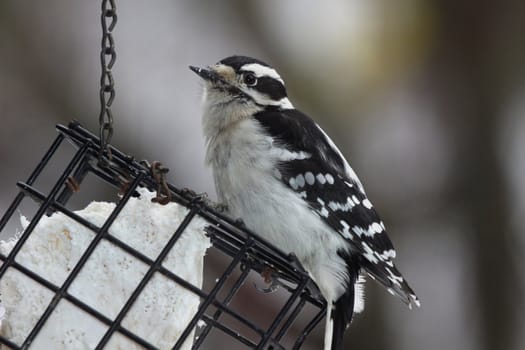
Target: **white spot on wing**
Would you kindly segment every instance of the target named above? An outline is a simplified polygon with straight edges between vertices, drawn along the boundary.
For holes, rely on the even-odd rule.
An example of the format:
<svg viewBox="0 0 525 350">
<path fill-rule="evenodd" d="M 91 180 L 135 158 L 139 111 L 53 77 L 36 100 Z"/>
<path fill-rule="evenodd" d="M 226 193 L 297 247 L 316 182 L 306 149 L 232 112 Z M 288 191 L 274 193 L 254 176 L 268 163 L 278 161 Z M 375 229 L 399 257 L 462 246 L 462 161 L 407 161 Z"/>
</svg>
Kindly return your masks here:
<svg viewBox="0 0 525 350">
<path fill-rule="evenodd" d="M 332 175 L 328 173 L 325 176 L 326 180 L 328 184 L 334 184 L 334 179 Z"/>
<path fill-rule="evenodd" d="M 383 260 L 388 260 L 392 259 L 396 257 L 396 251 L 393 249 L 389 249 L 391 250 L 386 250 L 380 255 Z"/>
<path fill-rule="evenodd" d="M 382 227 L 377 223 L 373 223 L 370 227 L 369 231 L 376 233 L 378 233 L 382 232 Z"/>
<path fill-rule="evenodd" d="M 416 295 L 412 294 L 410 294 L 410 296 L 412 299 L 414 303 L 417 307 L 421 307 L 419 306 L 421 305 L 419 300 Z M 411 304 L 410 305 L 411 307 Z"/>
<path fill-rule="evenodd" d="M 387 266 L 385 269 L 388 273 L 390 275 L 386 277 L 395 284 L 400 286 L 403 281 L 403 277 L 398 276 L 393 273 Z"/>
<path fill-rule="evenodd" d="M 301 174 L 296 177 L 296 182 L 299 187 L 304 187 L 305 183 L 305 180 L 303 175 Z"/>
<path fill-rule="evenodd" d="M 365 198 L 362 202 L 362 204 L 365 208 L 370 209 L 372 208 L 372 205 L 368 198 Z"/>
<path fill-rule="evenodd" d="M 311 154 L 306 152 L 302 151 L 297 152 L 288 150 L 283 148 L 273 147 L 270 151 L 271 154 L 276 157 L 281 161 L 285 161 L 300 160 L 309 159 L 311 156 Z"/>
<path fill-rule="evenodd" d="M 326 179 L 324 175 L 320 173 L 316 176 L 317 181 L 321 184 L 325 184 L 326 183 Z"/>
<path fill-rule="evenodd" d="M 289 181 L 289 185 L 295 190 L 299 189 L 298 188 L 298 186 L 296 182 L 295 178 L 290 178 Z"/>
<path fill-rule="evenodd" d="M 362 245 L 365 251 L 365 252 L 363 255 L 368 261 L 375 264 L 379 262 L 379 261 L 375 255 L 374 256 L 374 252 L 371 248 L 366 242 L 362 242 Z"/>
<path fill-rule="evenodd" d="M 306 172 L 305 175 L 305 179 L 307 184 L 309 185 L 313 185 L 315 181 L 315 177 L 314 177 L 313 173 L 309 172 Z"/>
<path fill-rule="evenodd" d="M 317 198 L 317 202 L 321 204 L 321 206 L 322 206 L 319 214 L 322 216 L 328 219 L 329 213 L 325 206 L 325 202 L 320 198 Z"/>
<path fill-rule="evenodd" d="M 367 229 L 363 228 L 357 225 L 352 227 L 352 231 L 358 235 L 360 238 L 363 234 L 367 236 L 372 237 L 377 233 L 379 233 L 383 231 L 383 230 L 382 226 L 378 223 L 372 223 Z"/>
<path fill-rule="evenodd" d="M 344 238 L 349 239 L 353 239 L 353 235 L 349 230 L 349 226 L 344 220 L 340 220 L 340 223 L 343 227 L 343 229 L 341 233 Z"/>
<path fill-rule="evenodd" d="M 355 205 L 352 201 L 350 197 L 347 197 L 347 202 L 345 203 L 340 203 L 334 202 L 332 201 L 328 203 L 328 205 L 333 211 L 340 210 L 344 212 L 346 212 L 352 209 Z"/>
<path fill-rule="evenodd" d="M 365 229 L 364 231 L 360 226 L 354 226 L 353 225 L 352 230 L 358 237 L 361 237 L 362 234 L 365 233 Z"/>
</svg>

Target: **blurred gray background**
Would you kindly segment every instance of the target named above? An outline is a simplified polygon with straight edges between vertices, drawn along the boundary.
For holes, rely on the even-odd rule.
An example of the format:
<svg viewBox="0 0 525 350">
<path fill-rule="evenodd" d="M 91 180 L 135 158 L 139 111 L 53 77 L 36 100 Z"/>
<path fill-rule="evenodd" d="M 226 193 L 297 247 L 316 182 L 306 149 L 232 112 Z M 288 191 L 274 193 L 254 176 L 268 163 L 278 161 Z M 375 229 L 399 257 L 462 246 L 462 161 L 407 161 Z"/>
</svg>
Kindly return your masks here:
<svg viewBox="0 0 525 350">
<path fill-rule="evenodd" d="M 525 241 L 522 224 L 525 213 L 525 7 L 524 1 L 381 0 L 287 1 L 126 1 L 117 2 L 119 19 L 114 33 L 118 55 L 114 70 L 117 94 L 113 107 L 115 119 L 114 146 L 141 159 L 160 160 L 170 168 L 169 181 L 178 186 L 214 194 L 210 171 L 203 163 L 204 144 L 200 132 L 200 81 L 186 66 L 211 64 L 231 54 L 245 54 L 259 58 L 275 66 L 285 80 L 293 104 L 314 118 L 331 135 L 365 184 L 370 198 L 381 213 L 398 252 L 397 264 L 421 299 L 423 308 L 412 311 L 373 283 L 368 283 L 365 312 L 355 319 L 346 336 L 349 349 L 511 349 L 525 349 L 524 258 Z M 75 119 L 96 133 L 99 108 L 100 1 L 28 0 L 0 0 L 0 212 L 4 211 L 16 193 L 15 181 L 26 179 L 56 134 L 53 125 Z"/>
</svg>

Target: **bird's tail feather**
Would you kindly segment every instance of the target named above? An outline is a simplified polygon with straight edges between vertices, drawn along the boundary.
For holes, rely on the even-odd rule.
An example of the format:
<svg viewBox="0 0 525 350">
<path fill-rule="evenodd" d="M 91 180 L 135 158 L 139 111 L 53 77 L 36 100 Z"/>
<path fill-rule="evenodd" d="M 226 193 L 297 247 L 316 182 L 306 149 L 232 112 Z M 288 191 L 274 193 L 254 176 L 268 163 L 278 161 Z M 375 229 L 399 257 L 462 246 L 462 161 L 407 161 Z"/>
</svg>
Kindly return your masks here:
<svg viewBox="0 0 525 350">
<path fill-rule="evenodd" d="M 346 315 L 343 314 L 349 310 L 341 310 L 336 306 L 332 312 L 333 324 L 333 330 L 331 350 L 342 350 L 344 342 L 343 341 L 344 332 L 347 326 L 346 319 Z"/>
<path fill-rule="evenodd" d="M 338 251 L 338 253 L 346 262 L 348 270 L 345 292 L 334 302 L 333 300 L 327 300 L 327 309 L 325 335 L 324 350 L 343 350 L 343 338 L 345 330 L 350 323 L 354 313 L 355 295 L 355 285 L 358 281 L 359 275 L 358 264 L 354 257 L 350 256 L 345 252 Z"/>
<path fill-rule="evenodd" d="M 331 350 L 332 348 L 333 342 L 332 338 L 334 334 L 333 335 L 334 327 L 334 321 L 332 317 L 332 313 L 333 309 L 331 306 L 332 302 L 328 301 L 326 317 L 325 333 L 324 340 L 324 350 Z"/>
<path fill-rule="evenodd" d="M 324 350 L 343 350 L 343 338 L 345 330 L 350 323 L 353 317 L 355 296 L 353 282 L 348 286 L 346 291 L 336 302 L 328 301 L 327 309 L 324 348 Z"/>
<path fill-rule="evenodd" d="M 394 265 L 388 265 L 384 262 L 380 262 L 380 264 L 373 264 L 363 258 L 362 265 L 368 273 L 370 277 L 386 287 L 391 294 L 396 295 L 411 308 L 414 306 L 420 307 L 420 302 L 418 298 L 401 274 Z"/>
</svg>

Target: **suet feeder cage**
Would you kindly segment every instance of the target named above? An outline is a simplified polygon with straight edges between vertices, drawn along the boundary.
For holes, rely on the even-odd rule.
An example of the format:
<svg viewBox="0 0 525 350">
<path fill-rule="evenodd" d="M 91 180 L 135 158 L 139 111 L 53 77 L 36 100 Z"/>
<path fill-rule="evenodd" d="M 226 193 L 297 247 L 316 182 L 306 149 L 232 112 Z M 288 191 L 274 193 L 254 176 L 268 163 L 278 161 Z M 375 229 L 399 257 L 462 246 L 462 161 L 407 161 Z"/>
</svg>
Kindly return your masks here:
<svg viewBox="0 0 525 350">
<path fill-rule="evenodd" d="M 116 20 L 114 1 L 103 1 L 103 36 L 100 133 L 97 137 L 75 122 L 57 126 L 58 135 L 26 181 L 17 183 L 19 192 L 0 220 L 0 233 L 13 235 L 13 222 L 21 222 L 21 228 L 15 238 L 0 242 L 0 349 L 299 349 L 325 314 L 325 303 L 312 281 L 296 260 L 214 209 L 207 200 L 191 191 L 179 189 L 165 181 L 166 170 L 156 162 L 151 165 L 138 161 L 108 143 L 112 133 L 110 106 L 114 96 L 111 68 L 114 62 L 114 42 L 110 35 L 115 23 L 104 26 L 105 18 Z M 79 194 L 92 193 L 88 182 L 97 183 L 113 194 L 116 203 L 98 202 L 91 198 L 92 203 L 79 211 L 72 207 Z M 278 289 L 279 298 L 257 290 L 252 281 L 262 284 L 261 274 Z M 40 178 L 51 166 L 56 173 L 52 186 L 45 189 Z M 66 165 L 56 172 L 56 160 L 68 153 Z M 34 210 L 28 214 L 23 203 L 36 203 Z M 103 58 L 112 57 L 108 65 Z"/>
</svg>

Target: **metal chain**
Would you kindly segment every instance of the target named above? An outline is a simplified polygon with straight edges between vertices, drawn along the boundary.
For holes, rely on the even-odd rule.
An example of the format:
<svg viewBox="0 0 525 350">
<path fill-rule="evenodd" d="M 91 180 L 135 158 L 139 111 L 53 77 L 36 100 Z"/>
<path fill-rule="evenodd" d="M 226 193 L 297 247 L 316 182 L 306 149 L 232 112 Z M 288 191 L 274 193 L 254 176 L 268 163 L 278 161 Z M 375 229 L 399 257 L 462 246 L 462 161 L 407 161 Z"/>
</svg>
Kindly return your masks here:
<svg viewBox="0 0 525 350">
<path fill-rule="evenodd" d="M 111 106 L 115 97 L 115 86 L 113 76 L 111 71 L 116 59 L 116 55 L 114 39 L 112 33 L 117 21 L 116 7 L 115 0 L 102 0 L 102 11 L 101 15 L 102 33 L 101 51 L 100 56 L 102 72 L 100 82 L 100 102 L 101 108 L 99 116 L 99 126 L 100 148 L 98 159 L 99 166 L 104 166 L 108 169 L 114 167 L 112 160 L 111 150 L 108 146 L 110 143 L 113 133 L 113 118 Z M 157 185 L 157 196 L 151 200 L 164 205 L 171 201 L 171 193 L 167 184 L 165 176 L 170 169 L 162 166 L 161 162 L 155 161 L 151 166 L 147 165 Z M 117 173 L 115 177 L 122 181 L 122 192 L 127 191 L 128 182 Z M 70 182 L 71 190 L 78 190 L 74 182 Z M 106 155 L 107 159 L 102 158 Z"/>
<path fill-rule="evenodd" d="M 101 108 L 99 116 L 99 134 L 101 145 L 99 155 L 99 161 L 101 161 L 103 155 L 107 152 L 107 156 L 111 161 L 111 152 L 108 146 L 111 140 L 113 133 L 113 118 L 111 106 L 115 96 L 114 81 L 111 69 L 116 61 L 116 54 L 114 41 L 112 33 L 117 21 L 115 0 L 102 0 L 102 12 L 101 16 L 102 32 L 103 32 L 101 45 L 102 47 L 100 56 L 102 71 L 100 82 L 100 102 Z"/>
</svg>

